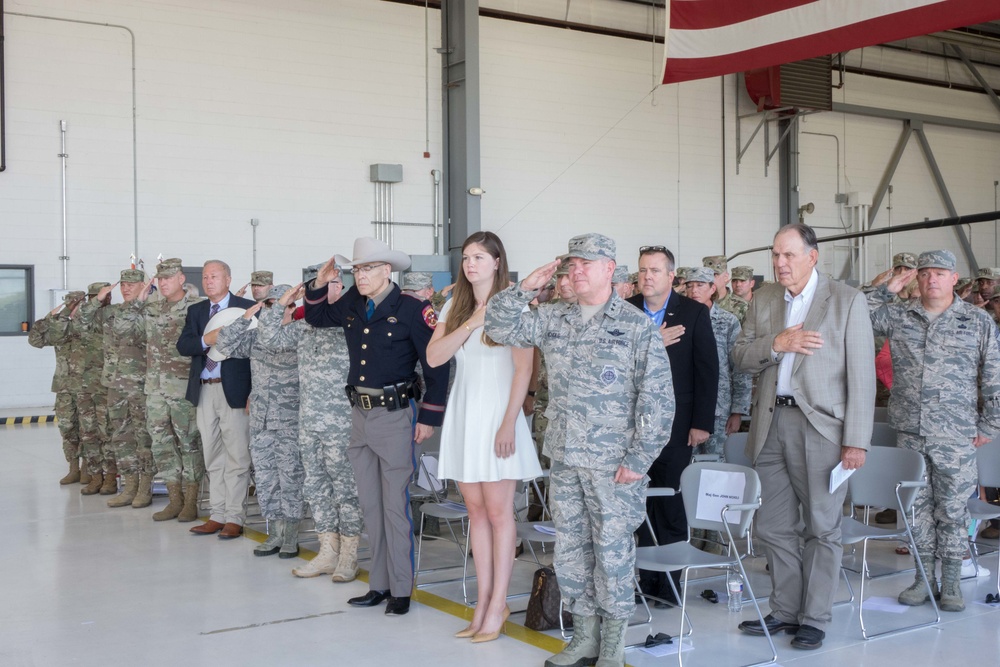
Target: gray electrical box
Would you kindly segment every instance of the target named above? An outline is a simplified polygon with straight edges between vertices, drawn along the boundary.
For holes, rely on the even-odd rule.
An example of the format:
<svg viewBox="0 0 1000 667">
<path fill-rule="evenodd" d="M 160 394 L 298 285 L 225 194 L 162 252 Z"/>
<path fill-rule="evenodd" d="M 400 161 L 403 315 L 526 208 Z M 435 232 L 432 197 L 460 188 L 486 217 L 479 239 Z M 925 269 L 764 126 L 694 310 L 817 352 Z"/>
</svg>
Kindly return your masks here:
<svg viewBox="0 0 1000 667">
<path fill-rule="evenodd" d="M 402 168 L 402 164 L 388 164 L 381 163 L 370 165 L 370 182 L 395 183 L 402 182 L 403 178 Z"/>
</svg>

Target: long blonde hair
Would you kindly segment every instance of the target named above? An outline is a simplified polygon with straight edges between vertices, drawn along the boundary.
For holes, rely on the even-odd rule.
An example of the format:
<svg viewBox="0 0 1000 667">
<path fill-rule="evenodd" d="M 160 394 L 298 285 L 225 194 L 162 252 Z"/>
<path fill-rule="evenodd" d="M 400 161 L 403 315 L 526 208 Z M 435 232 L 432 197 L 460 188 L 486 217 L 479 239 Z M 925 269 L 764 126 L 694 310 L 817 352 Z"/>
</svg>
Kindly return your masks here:
<svg viewBox="0 0 1000 667">
<path fill-rule="evenodd" d="M 446 324 L 445 334 L 450 334 L 468 320 L 476 309 L 476 299 L 472 285 L 462 269 L 459 273 L 452 294 L 452 301 Z M 481 231 L 472 234 L 464 242 L 462 248 L 463 253 L 471 244 L 477 244 L 484 248 L 493 258 L 500 261 L 487 299 L 508 286 L 509 280 L 507 259 L 503 243 L 497 235 L 488 231 Z M 482 341 L 489 346 L 501 346 L 483 332 Z"/>
</svg>

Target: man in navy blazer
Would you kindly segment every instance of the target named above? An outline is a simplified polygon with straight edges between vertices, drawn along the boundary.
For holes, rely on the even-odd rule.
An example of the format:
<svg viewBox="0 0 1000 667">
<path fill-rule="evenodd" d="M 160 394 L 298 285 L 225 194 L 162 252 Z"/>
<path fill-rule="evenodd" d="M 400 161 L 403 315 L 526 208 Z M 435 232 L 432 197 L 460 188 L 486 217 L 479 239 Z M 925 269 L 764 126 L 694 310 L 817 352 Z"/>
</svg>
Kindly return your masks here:
<svg viewBox="0 0 1000 667">
<path fill-rule="evenodd" d="M 220 260 L 209 260 L 204 264 L 202 286 L 208 298 L 188 308 L 184 329 L 177 343 L 178 352 L 192 359 L 186 397 L 197 409 L 197 421 L 202 440 L 206 471 L 209 476 L 210 520 L 191 529 L 192 533 L 203 535 L 219 533 L 221 539 L 233 539 L 242 533 L 251 461 L 249 453 L 249 420 L 246 410 L 251 387 L 250 363 L 248 359 L 230 359 L 217 363 L 206 356 L 217 337 L 217 331 L 204 333 L 209 320 L 220 311 L 230 307 L 249 308 L 256 302 L 238 297 L 229 292 L 231 281 L 231 268 Z"/>
<path fill-rule="evenodd" d="M 693 447 L 706 441 L 713 431 L 719 378 L 718 356 L 708 308 L 693 300 L 675 293 L 673 289 L 675 270 L 673 253 L 663 246 L 646 246 L 640 249 L 639 266 L 639 286 L 641 293 L 626 300 L 644 312 L 659 328 L 670 361 L 676 405 L 676 409 L 670 438 L 648 472 L 651 487 L 679 488 L 681 472 L 690 464 Z M 647 510 L 659 544 L 673 543 L 687 539 L 687 522 L 682 499 L 678 496 L 647 500 Z M 663 599 L 673 599 L 672 592 L 664 576 L 659 573 L 640 571 L 640 585 L 643 592 Z M 640 547 L 653 545 L 648 529 L 642 527 L 638 532 Z"/>
</svg>

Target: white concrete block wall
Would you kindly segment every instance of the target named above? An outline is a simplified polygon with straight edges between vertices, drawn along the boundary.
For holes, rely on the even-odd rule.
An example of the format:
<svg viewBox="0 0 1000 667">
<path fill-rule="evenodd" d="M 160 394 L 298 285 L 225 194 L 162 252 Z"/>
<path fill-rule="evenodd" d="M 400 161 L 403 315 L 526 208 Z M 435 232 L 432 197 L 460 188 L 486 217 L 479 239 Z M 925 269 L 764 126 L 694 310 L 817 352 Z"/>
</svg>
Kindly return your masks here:
<svg viewBox="0 0 1000 667">
<path fill-rule="evenodd" d="M 433 197 L 430 171 L 441 166 L 439 14 L 430 11 L 430 42 L 425 44 L 424 9 L 373 0 L 285 0 L 172 0 L 6 0 L 7 11 L 127 25 L 136 35 L 139 253 L 151 268 L 157 255 L 182 257 L 189 266 L 217 256 L 230 261 L 240 286 L 253 266 L 250 218 L 259 218 L 257 266 L 274 270 L 279 280 L 295 281 L 302 267 L 339 252 L 350 255 L 352 238 L 370 233 L 375 204 L 367 166 L 378 161 L 403 164 L 404 182 L 394 187 L 395 220 L 430 222 Z M 750 146 L 736 175 L 734 77 L 726 77 L 724 106 L 719 78 L 653 90 L 662 58 L 662 46 L 484 18 L 481 22 L 483 225 L 504 237 L 514 269 L 525 273 L 563 250 L 567 236 L 592 229 L 612 234 L 633 271 L 639 245 L 662 242 L 675 249 L 681 264 L 696 264 L 703 255 L 767 244 L 777 224 L 777 165 L 765 176 L 761 138 Z M 59 202 L 58 119 L 69 121 L 70 287 L 115 277 L 133 249 L 130 42 L 124 30 L 7 16 L 8 170 L 0 175 L 0 262 L 36 265 L 36 317 L 48 311 L 48 290 L 61 287 Z M 837 135 L 841 143 L 840 188 L 873 191 L 898 133 L 898 123 L 817 113 L 802 128 Z M 981 210 L 999 158 L 993 138 L 936 128 L 928 131 L 960 211 Z M 33 351 L 23 338 L 0 338 L 0 407 L 51 404 L 52 351 Z M 844 92 L 844 101 L 962 114 L 997 122 L 983 97 L 852 78 Z M 838 169 L 830 166 L 832 140 L 803 136 L 803 201 L 823 202 L 814 219 L 830 220 Z M 921 219 L 936 203 L 909 154 L 897 175 L 894 220 Z M 414 253 L 431 253 L 431 233 L 421 228 L 399 228 L 396 245 Z M 422 156 L 425 145 L 425 84 L 430 88 L 430 160 Z M 769 274 L 766 252 L 740 259 Z M 429 84 L 423 69 L 428 47 L 431 53 Z M 977 246 L 995 241 L 976 230 Z M 744 141 L 754 123 L 743 121 Z M 728 225 L 722 230 L 723 194 Z"/>
</svg>

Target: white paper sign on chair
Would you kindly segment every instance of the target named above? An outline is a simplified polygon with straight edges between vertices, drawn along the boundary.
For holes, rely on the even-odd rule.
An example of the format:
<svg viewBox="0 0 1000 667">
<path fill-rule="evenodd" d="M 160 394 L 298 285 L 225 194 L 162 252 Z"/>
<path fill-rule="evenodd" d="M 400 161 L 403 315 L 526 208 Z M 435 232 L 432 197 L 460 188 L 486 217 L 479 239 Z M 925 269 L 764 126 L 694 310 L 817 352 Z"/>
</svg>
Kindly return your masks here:
<svg viewBox="0 0 1000 667">
<path fill-rule="evenodd" d="M 729 472 L 717 470 L 701 470 L 696 512 L 696 518 L 703 520 L 719 521 L 722 510 L 727 505 L 742 504 L 746 481 L 744 473 L 738 472 Z M 740 516 L 739 511 L 729 511 L 726 517 L 727 523 L 738 523 Z"/>
</svg>

